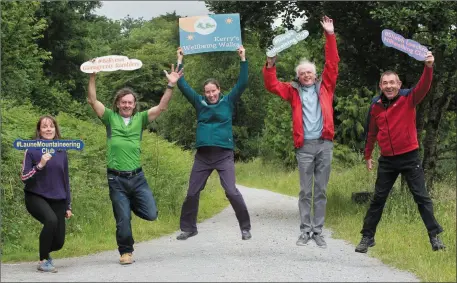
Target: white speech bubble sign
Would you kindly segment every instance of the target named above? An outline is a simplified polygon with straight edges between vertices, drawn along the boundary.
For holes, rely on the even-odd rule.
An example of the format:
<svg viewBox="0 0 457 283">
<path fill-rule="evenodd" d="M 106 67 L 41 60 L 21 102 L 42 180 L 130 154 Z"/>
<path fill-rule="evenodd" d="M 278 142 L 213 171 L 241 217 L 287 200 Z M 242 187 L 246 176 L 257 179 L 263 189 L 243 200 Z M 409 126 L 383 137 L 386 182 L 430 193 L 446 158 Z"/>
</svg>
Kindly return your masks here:
<svg viewBox="0 0 457 283">
<path fill-rule="evenodd" d="M 290 47 L 307 38 L 309 34 L 308 30 L 304 30 L 298 33 L 294 30 L 290 30 L 282 34 L 281 34 L 275 37 L 272 42 L 273 42 L 273 46 L 271 48 L 267 49 L 266 55 L 269 57 L 274 57 L 280 52 Z"/>
<path fill-rule="evenodd" d="M 108 72 L 120 70 L 125 70 L 129 71 L 138 69 L 142 67 L 142 62 L 137 59 L 130 59 L 126 56 L 114 55 L 109 55 L 107 56 L 99 57 L 84 63 L 80 66 L 80 70 L 85 73 L 91 73 L 103 71 Z"/>
</svg>

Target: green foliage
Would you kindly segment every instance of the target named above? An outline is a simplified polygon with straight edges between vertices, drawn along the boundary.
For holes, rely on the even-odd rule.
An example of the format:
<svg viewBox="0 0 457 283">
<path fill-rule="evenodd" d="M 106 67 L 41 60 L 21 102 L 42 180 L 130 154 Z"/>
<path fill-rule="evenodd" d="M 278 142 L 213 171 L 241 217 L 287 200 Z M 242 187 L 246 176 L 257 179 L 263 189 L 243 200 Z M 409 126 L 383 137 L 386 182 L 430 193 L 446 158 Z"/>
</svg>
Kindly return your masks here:
<svg viewBox="0 0 457 283">
<path fill-rule="evenodd" d="M 335 130 L 335 135 L 336 139 L 339 143 L 344 144 L 355 151 L 364 149 L 365 142 L 363 134 L 370 103 L 370 99 L 375 95 L 366 88 L 361 89 L 355 89 L 350 95 L 343 95 L 339 92 L 340 97 L 337 97 L 337 102 L 334 108 L 337 122 L 337 126 Z"/>
<path fill-rule="evenodd" d="M 50 59 L 50 53 L 40 47 L 35 43 L 38 39 L 43 37 L 43 32 L 46 27 L 46 20 L 34 17 L 35 13 L 39 6 L 38 2 L 26 2 L 22 3 L 1 1 L 1 47 L 1 83 L 2 95 L 7 98 L 14 98 L 19 101 L 24 101 L 28 98 L 35 100 L 30 94 L 37 88 L 37 84 L 44 79 L 42 68 L 43 62 Z"/>
<path fill-rule="evenodd" d="M 261 156 L 268 160 L 273 160 L 281 163 L 288 167 L 293 167 L 297 164 L 295 157 L 292 130 L 291 108 L 289 104 L 283 101 L 278 97 L 272 98 L 267 106 L 267 114 L 265 120 L 265 126 L 261 143 L 261 151 L 260 149 Z"/>
<path fill-rule="evenodd" d="M 73 98 L 81 101 L 84 97 L 85 74 L 80 71 L 79 68 L 86 58 L 85 52 L 88 48 L 88 44 L 86 39 L 88 35 L 88 30 L 87 23 L 94 18 L 92 11 L 101 5 L 99 1 L 49 1 L 47 2 L 41 2 L 39 8 L 36 12 L 36 17 L 46 21 L 47 25 L 42 37 L 38 41 L 38 45 L 52 54 L 51 60 L 46 61 L 44 65 L 44 73 L 49 77 L 51 82 L 53 83 L 58 81 L 66 92 L 70 93 Z"/>
</svg>

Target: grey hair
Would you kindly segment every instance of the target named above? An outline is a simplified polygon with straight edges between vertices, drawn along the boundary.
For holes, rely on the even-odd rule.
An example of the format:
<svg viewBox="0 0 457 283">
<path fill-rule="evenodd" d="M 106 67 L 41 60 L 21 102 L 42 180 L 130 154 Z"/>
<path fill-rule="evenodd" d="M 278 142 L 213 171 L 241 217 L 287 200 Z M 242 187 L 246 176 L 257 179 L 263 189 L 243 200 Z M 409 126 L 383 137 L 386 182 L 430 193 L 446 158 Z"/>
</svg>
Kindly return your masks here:
<svg viewBox="0 0 457 283">
<path fill-rule="evenodd" d="M 311 67 L 313 73 L 316 74 L 316 65 L 308 60 L 306 59 L 302 59 L 299 64 L 300 65 L 297 65 L 295 69 L 296 75 L 298 78 L 299 74 L 299 70 L 306 67 Z"/>
</svg>

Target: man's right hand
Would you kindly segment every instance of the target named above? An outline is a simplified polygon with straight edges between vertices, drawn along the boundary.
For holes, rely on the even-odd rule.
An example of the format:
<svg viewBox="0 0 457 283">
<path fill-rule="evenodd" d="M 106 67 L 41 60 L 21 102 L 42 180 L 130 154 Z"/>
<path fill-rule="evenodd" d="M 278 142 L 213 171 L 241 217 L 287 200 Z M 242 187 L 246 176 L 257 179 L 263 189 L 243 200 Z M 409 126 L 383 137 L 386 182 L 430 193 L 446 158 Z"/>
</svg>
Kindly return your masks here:
<svg viewBox="0 0 457 283">
<path fill-rule="evenodd" d="M 270 68 L 274 66 L 277 56 L 273 56 L 275 57 L 267 57 L 267 68 Z"/>
<path fill-rule="evenodd" d="M 370 171 L 374 168 L 373 167 L 372 160 L 371 158 L 367 160 L 366 161 L 366 166 L 369 172 Z"/>
<path fill-rule="evenodd" d="M 323 28 L 328 34 L 332 34 L 334 33 L 334 29 L 333 20 L 327 16 L 324 16 L 322 19 L 321 24 Z"/>
<path fill-rule="evenodd" d="M 168 84 L 173 87 L 182 75 L 183 73 L 183 67 L 182 69 L 178 71 L 178 67 L 177 65 L 175 69 L 173 63 L 171 66 L 171 71 L 169 74 L 165 69 L 164 72 L 168 80 Z"/>
</svg>

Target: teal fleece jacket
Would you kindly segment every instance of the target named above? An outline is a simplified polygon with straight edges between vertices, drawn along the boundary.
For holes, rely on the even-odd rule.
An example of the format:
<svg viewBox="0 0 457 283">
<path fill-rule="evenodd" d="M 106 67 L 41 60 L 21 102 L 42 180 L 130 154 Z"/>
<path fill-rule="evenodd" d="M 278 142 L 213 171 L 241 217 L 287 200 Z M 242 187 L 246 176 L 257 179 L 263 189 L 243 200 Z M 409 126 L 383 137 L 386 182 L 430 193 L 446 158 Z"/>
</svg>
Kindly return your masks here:
<svg viewBox="0 0 457 283">
<path fill-rule="evenodd" d="M 234 145 L 232 127 L 232 114 L 235 108 L 236 103 L 247 86 L 248 80 L 248 62 L 247 61 L 240 61 L 240 72 L 237 83 L 227 95 L 220 94 L 218 102 L 214 104 L 209 104 L 205 96 L 197 93 L 190 87 L 183 76 L 178 81 L 178 86 L 180 90 L 186 98 L 193 106 L 196 110 L 197 118 L 196 148 L 207 146 L 213 146 L 230 149 L 234 150 Z M 184 66 L 180 63 L 179 70 Z"/>
</svg>

